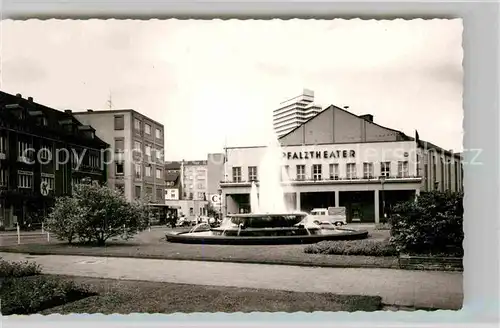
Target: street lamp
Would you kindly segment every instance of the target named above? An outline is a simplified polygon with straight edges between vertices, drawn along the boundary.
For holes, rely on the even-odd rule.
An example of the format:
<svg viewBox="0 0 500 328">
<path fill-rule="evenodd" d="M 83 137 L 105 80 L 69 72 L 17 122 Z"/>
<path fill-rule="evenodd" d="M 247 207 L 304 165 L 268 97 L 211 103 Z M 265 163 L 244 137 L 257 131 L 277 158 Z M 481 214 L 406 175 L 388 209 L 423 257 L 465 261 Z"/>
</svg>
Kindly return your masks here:
<svg viewBox="0 0 500 328">
<path fill-rule="evenodd" d="M 381 188 L 382 206 L 382 215 L 385 220 L 386 213 L 385 215 L 385 201 L 384 184 L 386 179 L 385 175 L 383 175 L 379 177 L 379 180 L 381 184 Z"/>
</svg>

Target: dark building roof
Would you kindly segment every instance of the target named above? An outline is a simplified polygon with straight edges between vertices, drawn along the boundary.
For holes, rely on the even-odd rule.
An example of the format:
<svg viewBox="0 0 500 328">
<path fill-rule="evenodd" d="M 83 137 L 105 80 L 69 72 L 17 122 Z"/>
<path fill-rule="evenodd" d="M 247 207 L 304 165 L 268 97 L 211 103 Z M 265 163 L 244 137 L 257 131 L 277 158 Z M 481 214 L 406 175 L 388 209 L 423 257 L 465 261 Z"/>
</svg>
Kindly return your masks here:
<svg viewBox="0 0 500 328">
<path fill-rule="evenodd" d="M 179 162 L 167 162 L 165 165 L 165 169 L 168 170 L 180 170 L 181 166 L 181 163 Z"/>
<path fill-rule="evenodd" d="M 179 178 L 180 174 L 179 172 L 167 172 L 166 175 L 165 180 L 168 182 L 177 182 L 178 178 Z"/>
<path fill-rule="evenodd" d="M 16 124 L 23 127 L 24 130 L 47 137 L 79 145 L 84 145 L 89 147 L 102 148 L 108 147 L 108 144 L 99 138 L 93 133 L 91 137 L 89 133 L 96 131 L 90 126 L 84 125 L 73 116 L 70 111 L 62 111 L 34 102 L 32 97 L 25 99 L 19 94 L 13 95 L 0 91 L 0 115 L 2 124 Z M 14 110 L 19 110 L 26 114 L 21 120 L 11 112 Z M 37 119 L 43 116 L 47 122 L 47 126 L 42 126 Z M 69 131 L 65 129 L 64 125 L 69 125 L 75 127 Z"/>
</svg>

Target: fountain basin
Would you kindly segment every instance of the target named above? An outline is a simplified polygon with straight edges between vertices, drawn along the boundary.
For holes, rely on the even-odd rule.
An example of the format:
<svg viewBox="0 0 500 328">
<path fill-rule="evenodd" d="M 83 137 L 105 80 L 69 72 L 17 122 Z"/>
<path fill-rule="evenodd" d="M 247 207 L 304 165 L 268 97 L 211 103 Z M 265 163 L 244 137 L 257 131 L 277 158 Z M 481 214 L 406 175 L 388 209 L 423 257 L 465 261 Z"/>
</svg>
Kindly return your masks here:
<svg viewBox="0 0 500 328">
<path fill-rule="evenodd" d="M 187 232 L 174 233 L 176 232 L 166 233 L 166 241 L 176 243 L 205 244 L 245 245 L 272 244 L 304 244 L 315 243 L 326 240 L 348 240 L 363 239 L 368 237 L 368 232 L 342 228 L 330 227 L 323 227 L 307 221 L 308 216 L 307 213 L 300 213 L 270 214 L 244 214 L 232 215 L 227 218 L 221 227 L 215 228 L 211 228 L 207 225 L 200 225 Z"/>
<path fill-rule="evenodd" d="M 166 233 L 166 241 L 174 243 L 199 244 L 239 245 L 262 245 L 295 244 L 309 244 L 327 240 L 353 240 L 364 239 L 368 237 L 368 231 L 362 231 L 342 229 L 334 233 L 327 233 L 335 230 L 321 229 L 322 233 L 311 235 L 276 235 L 254 236 L 242 236 L 214 235 L 212 231 L 208 231 L 189 233 L 184 232 L 178 233 Z"/>
</svg>

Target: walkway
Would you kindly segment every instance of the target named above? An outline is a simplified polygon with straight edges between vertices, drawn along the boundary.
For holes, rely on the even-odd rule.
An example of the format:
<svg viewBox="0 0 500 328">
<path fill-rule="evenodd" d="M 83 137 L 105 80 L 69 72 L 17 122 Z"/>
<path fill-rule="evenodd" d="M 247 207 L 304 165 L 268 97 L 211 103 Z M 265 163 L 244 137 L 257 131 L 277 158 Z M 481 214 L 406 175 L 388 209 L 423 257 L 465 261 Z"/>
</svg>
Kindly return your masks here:
<svg viewBox="0 0 500 328">
<path fill-rule="evenodd" d="M 119 279 L 138 280 L 207 285 L 271 289 L 305 292 L 328 292 L 336 294 L 381 295 L 384 304 L 426 308 L 457 309 L 461 307 L 463 298 L 462 273 L 454 272 L 410 271 L 403 270 L 379 269 L 328 268 L 212 262 L 164 260 L 53 255 L 39 256 L 11 253 L 0 253 L 0 257 L 8 261 L 30 260 L 41 264 L 44 273 Z"/>
</svg>

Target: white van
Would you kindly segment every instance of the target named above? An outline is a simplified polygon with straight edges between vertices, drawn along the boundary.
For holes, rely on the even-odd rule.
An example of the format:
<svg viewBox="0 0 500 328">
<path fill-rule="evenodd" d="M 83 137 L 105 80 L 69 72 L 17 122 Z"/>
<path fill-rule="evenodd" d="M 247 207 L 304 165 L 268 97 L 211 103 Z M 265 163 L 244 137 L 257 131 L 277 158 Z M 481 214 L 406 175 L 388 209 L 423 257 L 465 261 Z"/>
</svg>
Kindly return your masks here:
<svg viewBox="0 0 500 328">
<path fill-rule="evenodd" d="M 339 226 L 347 224 L 346 213 L 346 207 L 329 207 L 327 208 L 317 208 L 312 210 L 310 216 L 311 214 L 311 221 L 316 222 L 316 221 L 320 224 L 333 224 Z"/>
</svg>

